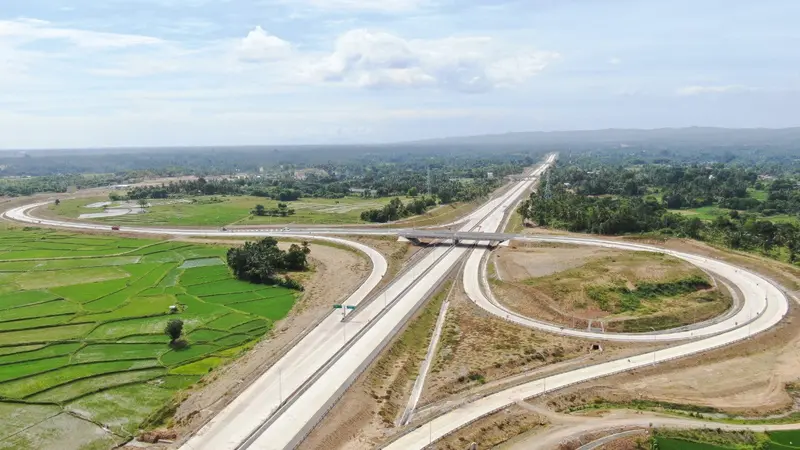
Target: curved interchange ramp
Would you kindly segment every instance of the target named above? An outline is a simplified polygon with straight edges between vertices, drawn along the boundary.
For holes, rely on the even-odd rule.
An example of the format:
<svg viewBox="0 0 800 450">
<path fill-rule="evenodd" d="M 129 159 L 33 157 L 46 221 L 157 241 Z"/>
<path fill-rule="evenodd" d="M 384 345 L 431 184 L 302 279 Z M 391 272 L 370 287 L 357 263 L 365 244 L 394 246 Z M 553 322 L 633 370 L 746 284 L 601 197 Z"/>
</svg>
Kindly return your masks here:
<svg viewBox="0 0 800 450">
<path fill-rule="evenodd" d="M 586 381 L 700 353 L 737 342 L 769 329 L 781 321 L 788 311 L 788 298 L 779 287 L 760 275 L 715 259 L 638 244 L 600 239 L 542 236 L 518 236 L 520 240 L 588 245 L 628 250 L 665 253 L 685 260 L 728 280 L 742 292 L 744 306 L 734 314 L 691 330 L 683 329 L 654 334 L 618 334 L 569 329 L 519 315 L 502 306 L 492 296 L 487 284 L 484 262 L 488 250 L 481 248 L 437 247 L 385 288 L 384 301 L 368 302 L 354 321 L 342 321 L 338 314 L 332 314 L 310 332 L 276 364 L 186 443 L 185 449 L 282 449 L 296 446 L 386 342 L 394 335 L 462 256 L 467 257 L 463 282 L 468 296 L 486 311 L 523 326 L 578 338 L 635 342 L 676 342 L 670 348 L 590 366 L 516 386 L 461 406 L 409 431 L 384 448 L 395 450 L 419 449 L 476 420 L 522 400 Z M 248 230 L 220 231 L 135 227 L 125 227 L 123 232 L 147 235 L 199 236 L 203 237 L 266 236 L 324 240 L 353 247 L 368 255 L 374 266 L 369 278 L 345 303 L 355 306 L 363 301 L 385 276 L 387 265 L 382 255 L 366 245 L 327 235 L 396 235 L 408 230 L 319 228 L 284 230 Z M 501 228 L 522 194 L 534 184 L 534 178 L 522 181 L 462 219 L 461 231 L 493 232 Z M 109 226 L 88 223 L 55 221 L 28 216 L 29 211 L 46 203 L 39 203 L 15 208 L 4 213 L 5 217 L 21 222 L 65 228 L 107 231 Z M 538 177 L 555 158 L 551 158 L 532 174 Z"/>
<path fill-rule="evenodd" d="M 558 237 L 526 237 L 525 240 L 590 245 L 619 249 L 665 253 L 688 261 L 708 271 L 724 277 L 740 289 L 744 297 L 745 306 L 735 315 L 722 321 L 697 330 L 658 334 L 625 334 L 601 333 L 563 328 L 515 314 L 487 297 L 482 288 L 483 275 L 481 265 L 485 250 L 474 250 L 467 261 L 464 273 L 464 285 L 469 297 L 479 306 L 493 314 L 521 325 L 553 333 L 582 338 L 636 342 L 664 342 L 702 338 L 665 349 L 594 365 L 526 383 L 488 396 L 462 406 L 413 429 L 384 448 L 388 450 L 422 449 L 434 441 L 481 418 L 510 406 L 519 401 L 587 381 L 705 352 L 737 342 L 769 329 L 779 323 L 788 312 L 789 301 L 785 293 L 769 280 L 759 275 L 724 262 L 685 253 L 670 251 L 650 246 L 598 239 Z"/>
</svg>

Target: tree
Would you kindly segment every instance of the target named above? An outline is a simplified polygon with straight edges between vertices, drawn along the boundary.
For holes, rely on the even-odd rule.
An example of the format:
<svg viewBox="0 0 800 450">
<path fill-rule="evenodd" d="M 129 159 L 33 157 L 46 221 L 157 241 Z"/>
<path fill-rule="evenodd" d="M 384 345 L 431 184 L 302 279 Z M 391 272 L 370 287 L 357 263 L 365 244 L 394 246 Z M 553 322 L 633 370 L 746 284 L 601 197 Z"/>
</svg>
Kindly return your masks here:
<svg viewBox="0 0 800 450">
<path fill-rule="evenodd" d="M 165 334 L 169 336 L 171 339 L 170 343 L 173 344 L 181 337 L 183 329 L 184 324 L 182 320 L 178 319 L 171 319 L 167 324 L 164 330 Z"/>
<path fill-rule="evenodd" d="M 292 271 L 304 271 L 308 269 L 307 255 L 311 253 L 307 243 L 304 241 L 302 248 L 296 244 L 292 244 L 289 249 L 284 258 L 286 265 L 286 269 Z"/>
<path fill-rule="evenodd" d="M 412 198 L 417 196 L 418 194 L 418 189 L 415 187 L 411 187 L 407 192 L 407 196 L 412 197 Z"/>
<path fill-rule="evenodd" d="M 59 199 L 55 199 L 54 203 L 56 207 L 57 206 L 60 204 L 60 200 Z"/>
<path fill-rule="evenodd" d="M 279 249 L 277 241 L 270 236 L 257 242 L 246 242 L 243 247 L 235 247 L 228 250 L 227 257 L 227 263 L 237 278 L 246 281 L 263 284 L 279 284 L 288 287 L 302 290 L 302 286 L 286 277 L 282 278 L 278 275 L 290 271 L 303 271 L 308 270 L 307 255 L 311 252 L 306 242 L 301 246 L 293 243 L 288 252 Z"/>
<path fill-rule="evenodd" d="M 441 203 L 444 204 L 448 204 L 452 202 L 454 197 L 454 192 L 449 189 L 440 189 L 437 194 Z"/>
<path fill-rule="evenodd" d="M 259 204 L 258 205 L 257 204 L 252 212 L 253 215 L 260 216 L 264 216 L 265 214 L 265 208 L 263 205 Z"/>
<path fill-rule="evenodd" d="M 148 200 L 145 198 L 140 198 L 138 201 L 138 205 L 140 206 L 141 210 L 143 210 L 149 206 Z"/>
</svg>

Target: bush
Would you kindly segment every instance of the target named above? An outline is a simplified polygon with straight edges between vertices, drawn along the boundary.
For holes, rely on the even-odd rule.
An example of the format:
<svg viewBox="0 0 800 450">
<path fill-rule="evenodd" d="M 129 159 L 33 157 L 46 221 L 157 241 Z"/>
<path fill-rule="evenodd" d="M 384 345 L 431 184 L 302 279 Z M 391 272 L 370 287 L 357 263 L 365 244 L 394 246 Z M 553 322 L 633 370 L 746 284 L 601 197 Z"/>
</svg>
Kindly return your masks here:
<svg viewBox="0 0 800 450">
<path fill-rule="evenodd" d="M 280 280 L 278 284 L 283 287 L 296 290 L 303 291 L 304 287 L 297 281 L 287 276 L 285 276 Z"/>
<path fill-rule="evenodd" d="M 171 343 L 173 346 L 180 337 L 181 337 L 183 329 L 184 324 L 182 320 L 178 319 L 171 319 L 166 325 L 164 330 L 165 334 L 171 338 Z"/>
</svg>

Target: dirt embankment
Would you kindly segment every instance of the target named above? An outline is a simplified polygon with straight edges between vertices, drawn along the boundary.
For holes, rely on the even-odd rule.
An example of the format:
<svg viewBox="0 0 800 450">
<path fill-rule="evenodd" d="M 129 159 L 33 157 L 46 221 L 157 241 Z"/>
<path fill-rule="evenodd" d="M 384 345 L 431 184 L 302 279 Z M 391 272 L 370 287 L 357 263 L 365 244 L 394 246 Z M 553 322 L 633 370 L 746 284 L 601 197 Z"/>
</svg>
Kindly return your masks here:
<svg viewBox="0 0 800 450">
<path fill-rule="evenodd" d="M 241 391 L 265 371 L 294 339 L 321 318 L 329 313 L 332 303 L 351 294 L 370 273 L 371 265 L 366 257 L 355 252 L 319 244 L 311 243 L 310 259 L 315 272 L 304 282 L 305 291 L 301 299 L 287 318 L 276 323 L 271 333 L 254 347 L 249 353 L 227 365 L 216 369 L 191 391 L 176 411 L 174 422 L 180 437 L 193 432 L 231 401 Z"/>
<path fill-rule="evenodd" d="M 590 350 L 594 343 L 535 332 L 488 315 L 469 301 L 458 286 L 450 297 L 450 307 L 434 365 L 425 386 L 413 424 L 468 398 L 482 395 L 548 373 L 566 370 L 644 351 L 641 347 L 623 344 L 605 344 L 602 352 Z M 305 450 L 320 449 L 371 449 L 403 429 L 393 425 L 408 399 L 415 372 L 409 371 L 408 362 L 424 354 L 428 336 L 413 345 L 407 345 L 419 331 L 414 331 L 420 321 L 435 322 L 434 317 L 426 317 L 424 310 L 354 384 L 300 447 Z M 508 437 L 542 427 L 542 420 L 522 411 L 516 411 L 512 414 L 489 418 L 446 439 L 447 445 L 456 448 L 474 441 L 482 448 L 504 442 Z M 426 308 L 438 312 L 438 303 L 432 301 Z"/>
<path fill-rule="evenodd" d="M 465 393 L 494 381 L 556 363 L 588 355 L 592 344 L 585 341 L 542 333 L 507 322 L 487 313 L 470 302 L 465 293 L 459 289 L 453 298 L 443 330 L 439 349 L 433 363 L 430 375 L 420 400 L 420 407 L 460 393 Z"/>
<path fill-rule="evenodd" d="M 690 410 L 698 407 L 725 414 L 755 417 L 785 413 L 796 409 L 797 399 L 787 391 L 786 384 L 796 382 L 800 377 L 800 330 L 795 325 L 800 317 L 800 308 L 792 304 L 789 316 L 780 324 L 771 330 L 740 343 L 693 357 L 686 358 L 649 368 L 640 369 L 585 384 L 559 392 L 548 401 L 547 406 L 555 410 L 561 411 L 593 405 L 599 403 L 629 404 L 634 401 L 660 402 L 686 406 Z"/>
</svg>

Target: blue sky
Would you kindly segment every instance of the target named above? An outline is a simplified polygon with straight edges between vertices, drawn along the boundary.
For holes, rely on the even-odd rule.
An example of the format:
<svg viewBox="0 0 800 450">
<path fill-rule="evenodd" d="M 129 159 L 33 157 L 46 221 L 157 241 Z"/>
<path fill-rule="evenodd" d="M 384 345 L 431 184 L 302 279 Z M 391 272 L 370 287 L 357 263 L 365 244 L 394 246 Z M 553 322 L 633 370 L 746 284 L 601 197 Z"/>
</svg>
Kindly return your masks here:
<svg viewBox="0 0 800 450">
<path fill-rule="evenodd" d="M 447 136 L 542 130 L 678 127 L 682 126 L 781 127 L 800 125 L 800 2 L 793 0 L 495 0 L 0 0 L 0 148 L 384 142 Z"/>
</svg>

